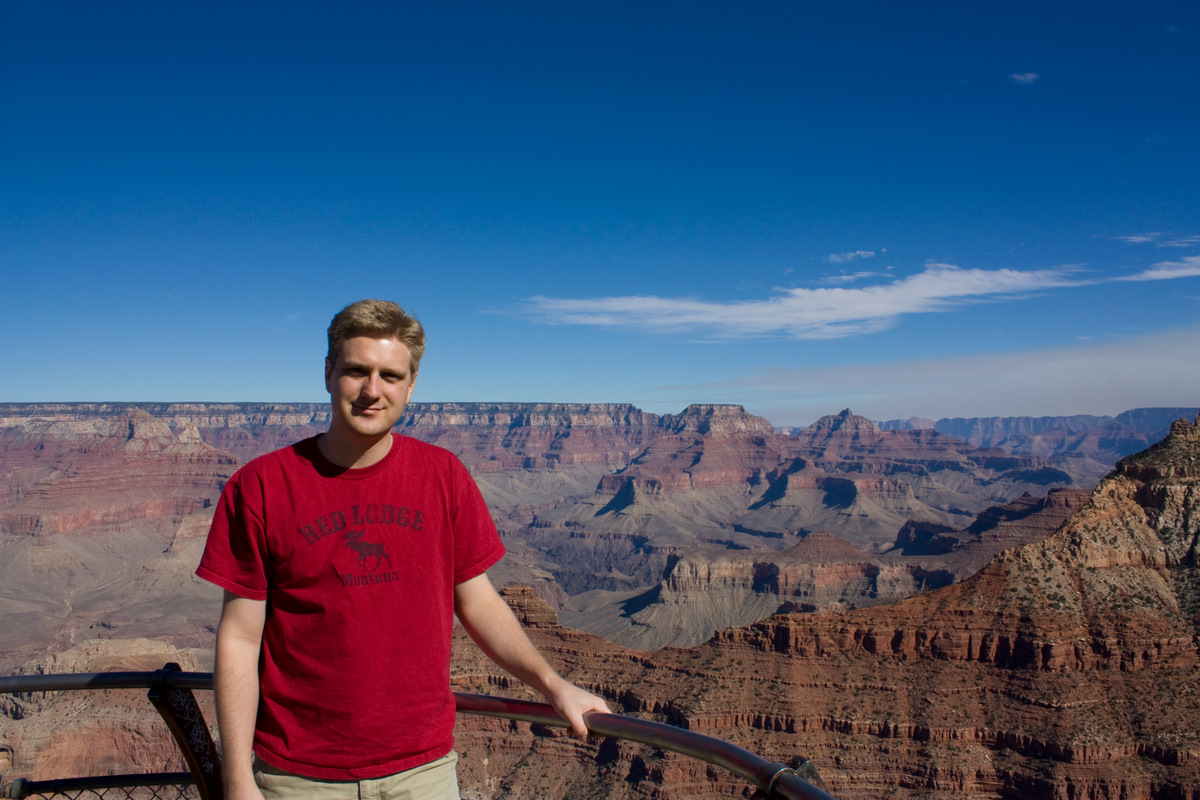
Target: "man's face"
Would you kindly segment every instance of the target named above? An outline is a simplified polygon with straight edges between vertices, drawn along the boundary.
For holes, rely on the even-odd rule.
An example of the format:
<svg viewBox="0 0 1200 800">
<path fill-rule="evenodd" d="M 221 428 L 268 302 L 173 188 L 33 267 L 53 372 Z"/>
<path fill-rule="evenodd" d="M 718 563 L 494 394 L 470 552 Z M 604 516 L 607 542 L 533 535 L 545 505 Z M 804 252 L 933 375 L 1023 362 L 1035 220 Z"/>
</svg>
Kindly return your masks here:
<svg viewBox="0 0 1200 800">
<path fill-rule="evenodd" d="M 361 439 L 377 439 L 388 433 L 401 416 L 412 395 L 415 377 L 410 370 L 410 356 L 407 346 L 395 339 L 375 339 L 368 337 L 355 337 L 347 340 L 335 361 L 325 360 L 326 386 L 331 395 L 332 411 L 331 433 Z"/>
</svg>

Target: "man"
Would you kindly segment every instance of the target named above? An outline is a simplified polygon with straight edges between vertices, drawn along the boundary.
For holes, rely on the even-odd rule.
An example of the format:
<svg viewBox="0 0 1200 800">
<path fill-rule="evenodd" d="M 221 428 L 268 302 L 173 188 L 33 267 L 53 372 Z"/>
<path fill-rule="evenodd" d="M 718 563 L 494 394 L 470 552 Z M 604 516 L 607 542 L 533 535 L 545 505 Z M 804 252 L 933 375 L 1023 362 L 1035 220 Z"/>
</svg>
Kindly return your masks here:
<svg viewBox="0 0 1200 800">
<path fill-rule="evenodd" d="M 539 655 L 485 573 L 505 553 L 485 503 L 464 467 L 450 452 L 391 432 L 411 397 L 425 343 L 422 326 L 394 303 L 365 299 L 340 311 L 329 326 L 325 378 L 332 403 L 328 432 L 251 461 L 232 477 L 222 494 L 197 574 L 226 590 L 217 636 L 215 687 L 227 799 L 295 797 L 358 798 L 360 790 L 377 797 L 458 797 L 452 737 L 454 702 L 449 686 L 450 645 L 454 614 L 490 659 L 541 693 L 581 738 L 587 735 L 583 714 L 608 710 L 603 700 L 565 681 Z"/>
</svg>

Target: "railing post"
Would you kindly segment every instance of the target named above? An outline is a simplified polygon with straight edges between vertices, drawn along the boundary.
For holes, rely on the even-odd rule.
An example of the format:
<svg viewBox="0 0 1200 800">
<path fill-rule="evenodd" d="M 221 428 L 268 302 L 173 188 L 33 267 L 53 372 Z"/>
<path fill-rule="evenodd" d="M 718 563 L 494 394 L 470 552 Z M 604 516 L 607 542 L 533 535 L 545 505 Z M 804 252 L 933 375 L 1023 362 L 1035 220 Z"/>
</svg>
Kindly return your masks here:
<svg viewBox="0 0 1200 800">
<path fill-rule="evenodd" d="M 166 678 L 171 672 L 181 672 L 179 664 L 169 663 L 154 673 L 147 697 L 163 718 L 177 743 L 194 778 L 202 800 L 224 800 L 220 759 L 206 722 L 191 690 L 177 688 L 168 684 Z"/>
<path fill-rule="evenodd" d="M 28 796 L 29 793 L 28 788 L 30 782 L 24 778 L 17 778 L 7 787 L 5 792 L 4 797 L 19 800 Z"/>
</svg>

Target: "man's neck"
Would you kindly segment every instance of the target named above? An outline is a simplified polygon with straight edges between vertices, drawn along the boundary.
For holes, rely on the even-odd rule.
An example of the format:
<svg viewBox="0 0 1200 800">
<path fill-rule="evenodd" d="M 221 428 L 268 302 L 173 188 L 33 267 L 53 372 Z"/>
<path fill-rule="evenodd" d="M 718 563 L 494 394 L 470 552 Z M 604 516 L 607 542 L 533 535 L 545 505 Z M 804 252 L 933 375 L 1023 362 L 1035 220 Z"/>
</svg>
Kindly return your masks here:
<svg viewBox="0 0 1200 800">
<path fill-rule="evenodd" d="M 318 447 L 325 458 L 332 463 L 343 468 L 356 469 L 368 467 L 382 460 L 388 453 L 392 445 L 392 435 L 390 431 L 378 438 L 369 439 L 347 436 L 331 429 L 317 438 Z"/>
</svg>

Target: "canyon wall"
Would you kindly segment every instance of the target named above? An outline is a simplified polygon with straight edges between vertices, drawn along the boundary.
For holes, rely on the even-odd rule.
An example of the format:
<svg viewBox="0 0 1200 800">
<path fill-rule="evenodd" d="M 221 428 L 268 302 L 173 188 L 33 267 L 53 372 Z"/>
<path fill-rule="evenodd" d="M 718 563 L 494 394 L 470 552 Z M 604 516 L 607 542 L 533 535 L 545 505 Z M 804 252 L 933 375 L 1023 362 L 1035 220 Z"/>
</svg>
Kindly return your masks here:
<svg viewBox="0 0 1200 800">
<path fill-rule="evenodd" d="M 996 555 L 983 570 L 965 581 L 889 605 L 841 612 L 790 613 L 719 632 L 702 646 L 640 653 L 564 629 L 543 626 L 530 633 L 574 677 L 604 694 L 625 713 L 654 715 L 686 728 L 719 736 L 783 762 L 800 753 L 816 762 L 833 795 L 844 798 L 909 797 L 946 798 L 1128 798 L 1134 800 L 1200 797 L 1200 617 L 1180 597 L 1197 578 L 1196 546 L 1200 531 L 1200 427 L 1178 422 L 1164 444 L 1122 462 L 1052 536 Z M 524 793 L 518 767 L 530 758 L 574 760 L 563 776 L 573 776 L 583 760 L 603 797 L 718 797 L 737 791 L 700 764 L 625 744 L 583 746 L 552 734 L 520 737 L 463 721 L 459 735 L 472 745 L 463 767 L 475 782 L 512 787 L 511 797 L 534 797 L 547 781 L 558 787 L 555 769 L 532 779 L 533 790 Z M 505 679 L 463 640 L 455 660 L 456 679 L 464 688 L 501 687 Z"/>
<path fill-rule="evenodd" d="M 881 564 L 873 561 L 910 521 L 960 530 L 991 505 L 1075 482 L 1043 458 L 978 448 L 932 431 L 882 431 L 873 423 L 844 410 L 795 435 L 784 434 L 738 406 L 694 405 L 674 415 L 653 415 L 626 404 L 413 403 L 397 429 L 449 449 L 463 459 L 483 491 L 511 554 L 495 571 L 497 581 L 529 584 L 572 622 L 640 648 L 699 643 L 719 627 L 750 622 L 794 599 L 806 607 L 851 607 L 890 600 L 940 583 L 941 566 Z M 160 575 L 164 566 L 154 560 L 172 538 L 202 533 L 221 486 L 240 462 L 326 429 L 330 410 L 323 404 L 176 403 L 166 404 L 0 404 L 0 543 L 8 568 L 0 568 L 12 606 L 31 626 L 59 625 L 48 637 L 63 646 L 81 636 L 79 602 L 89 602 L 113 632 L 124 627 L 130 603 L 105 592 L 105 585 L 138 586 L 133 566 Z M 732 584 L 724 599 L 692 592 L 700 602 L 658 603 L 637 618 L 622 613 L 632 596 L 657 592 L 668 571 L 711 558 L 713 550 L 753 551 L 748 569 L 787 569 L 785 551 L 819 531 L 827 531 L 866 552 L 812 580 L 820 582 L 844 574 L 846 586 L 788 594 L 752 581 L 744 598 Z M 181 601 L 209 612 L 212 603 L 185 570 L 177 576 Z M 187 636 L 204 633 L 191 622 Z"/>
<path fill-rule="evenodd" d="M 1176 422 L 1164 443 L 1120 462 L 1092 493 L 1035 482 L 1056 468 L 1037 458 L 975 448 L 931 431 L 888 432 L 847 412 L 826 418 L 802 437 L 779 434 L 736 407 L 699 406 L 664 418 L 623 406 L 461 405 L 429 409 L 430 438 L 454 442 L 486 491 L 517 566 L 507 568 L 532 588 L 506 592 L 538 643 L 569 675 L 607 696 L 614 709 L 712 733 L 784 762 L 799 752 L 815 759 L 837 797 L 1200 797 L 1197 540 L 1200 535 L 1200 431 L 1190 422 Z M 287 428 L 291 437 L 321 429 L 320 407 L 159 408 L 139 406 L 46 409 L 2 417 L 0 536 L 5 671 L 152 667 L 172 659 L 208 669 L 219 592 L 192 577 L 217 490 L 242 460 L 274 438 L 266 419 Z M 737 782 L 695 762 L 629 743 L 581 743 L 539 727 L 463 717 L 459 725 L 465 796 L 715 797 L 743 791 Z M 52 764 L 82 765 L 106 746 L 121 750 L 101 763 L 159 769 L 173 757 L 116 699 L 0 701 L 0 756 L 27 777 Z M 887 540 L 856 547 L 834 529 L 788 527 L 785 517 L 873 510 L 940 508 L 944 515 L 902 520 Z M 558 624 L 586 612 L 661 633 L 683 626 L 692 644 L 640 651 Z M 460 635 L 455 644 L 455 687 L 525 696 L 529 691 L 499 672 Z M 589 575 L 598 587 L 566 596 Z M 934 481 L 951 499 L 931 502 Z M 957 513 L 964 497 L 982 513 Z M 596 456 L 599 441 L 611 443 L 611 455 Z"/>
</svg>

